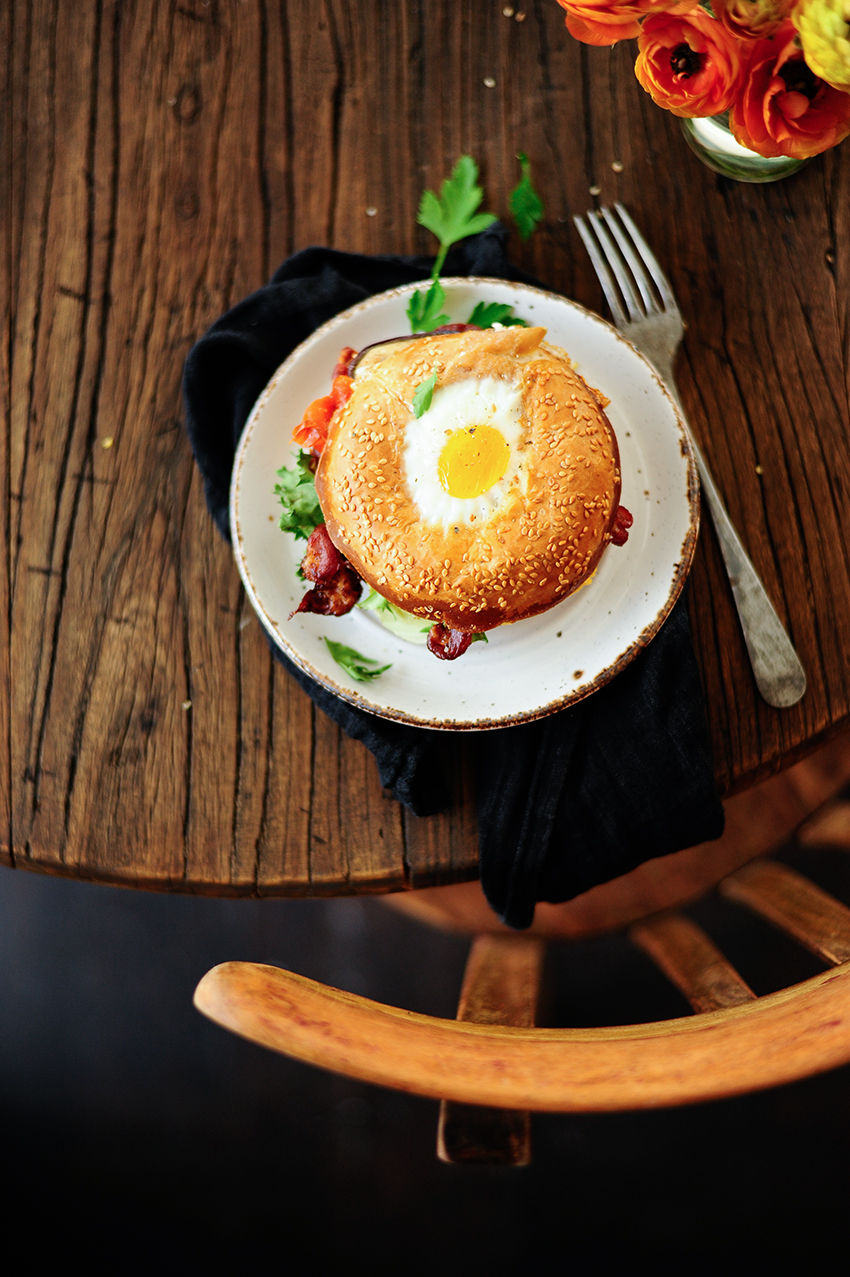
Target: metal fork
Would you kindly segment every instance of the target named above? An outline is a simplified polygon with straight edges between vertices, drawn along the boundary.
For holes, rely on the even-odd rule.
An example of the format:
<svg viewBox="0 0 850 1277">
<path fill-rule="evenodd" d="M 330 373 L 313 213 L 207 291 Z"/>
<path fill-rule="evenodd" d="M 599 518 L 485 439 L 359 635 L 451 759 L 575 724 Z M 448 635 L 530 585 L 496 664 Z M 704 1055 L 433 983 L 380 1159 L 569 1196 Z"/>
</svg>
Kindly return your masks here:
<svg viewBox="0 0 850 1277">
<path fill-rule="evenodd" d="M 785 629 L 730 520 L 706 462 L 691 433 L 675 387 L 673 363 L 684 333 L 684 323 L 669 282 L 625 208 L 617 202 L 612 209 L 590 210 L 585 218 L 573 218 L 602 286 L 617 328 L 652 362 L 673 397 L 687 429 L 707 503 L 713 519 L 759 692 L 770 705 L 781 709 L 798 703 L 806 689 L 806 675 Z"/>
</svg>

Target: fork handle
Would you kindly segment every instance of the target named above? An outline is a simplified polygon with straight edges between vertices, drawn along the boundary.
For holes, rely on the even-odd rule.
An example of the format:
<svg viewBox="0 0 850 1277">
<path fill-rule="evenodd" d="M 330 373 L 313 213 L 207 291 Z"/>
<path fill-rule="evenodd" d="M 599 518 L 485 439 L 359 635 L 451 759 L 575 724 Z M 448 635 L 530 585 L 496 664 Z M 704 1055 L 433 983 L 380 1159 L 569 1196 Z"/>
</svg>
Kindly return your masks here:
<svg viewBox="0 0 850 1277">
<path fill-rule="evenodd" d="M 694 437 L 678 394 L 671 359 L 657 359 L 656 367 L 676 403 L 692 447 L 700 478 L 702 491 L 711 514 L 758 689 L 763 699 L 774 708 L 788 708 L 798 703 L 807 689 L 805 671 L 777 612 L 729 517 L 708 465 Z"/>
<path fill-rule="evenodd" d="M 758 689 L 764 700 L 775 708 L 787 708 L 797 703 L 806 691 L 806 677 L 804 669 L 776 610 L 728 515 L 709 468 L 694 438 L 675 389 L 672 374 L 668 379 L 690 439 L 698 469 L 703 493 L 710 511 L 727 572 Z"/>
</svg>

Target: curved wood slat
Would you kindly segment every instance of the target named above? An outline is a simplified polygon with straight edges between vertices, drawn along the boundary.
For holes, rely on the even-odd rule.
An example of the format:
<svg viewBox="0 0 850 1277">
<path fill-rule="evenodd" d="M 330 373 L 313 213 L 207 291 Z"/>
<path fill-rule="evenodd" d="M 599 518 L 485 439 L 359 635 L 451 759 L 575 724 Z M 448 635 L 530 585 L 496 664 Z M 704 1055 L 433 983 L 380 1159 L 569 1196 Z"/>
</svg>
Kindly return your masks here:
<svg viewBox="0 0 850 1277">
<path fill-rule="evenodd" d="M 850 963 L 745 1006 L 654 1024 L 596 1029 L 516 1029 L 431 1018 L 339 991 L 274 967 L 234 961 L 208 971 L 196 989 L 194 1005 L 212 1020 L 252 1041 L 347 1076 L 427 1096 L 498 1107 L 567 1112 L 649 1108 L 727 1096 L 776 1085 L 850 1061 Z"/>
<path fill-rule="evenodd" d="M 792 936 L 812 952 L 826 961 L 835 964 L 850 961 L 850 910 L 793 869 L 774 861 L 760 858 L 720 882 L 719 889 L 724 896 L 746 906 Z"/>
<path fill-rule="evenodd" d="M 698 1012 L 714 1011 L 721 1008 L 741 1005 L 755 1000 L 756 996 L 732 965 L 699 926 L 683 915 L 672 911 L 651 917 L 633 925 L 628 933 L 633 943 L 649 956 Z"/>
</svg>

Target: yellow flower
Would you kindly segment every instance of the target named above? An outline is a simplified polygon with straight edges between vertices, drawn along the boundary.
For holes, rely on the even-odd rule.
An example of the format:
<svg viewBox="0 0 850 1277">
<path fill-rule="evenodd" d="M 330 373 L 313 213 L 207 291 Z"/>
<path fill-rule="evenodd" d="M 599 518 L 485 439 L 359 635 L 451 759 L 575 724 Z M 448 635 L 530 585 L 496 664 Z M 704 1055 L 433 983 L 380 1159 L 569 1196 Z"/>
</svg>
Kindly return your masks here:
<svg viewBox="0 0 850 1277">
<path fill-rule="evenodd" d="M 850 0 L 802 0 L 793 13 L 793 21 L 800 35 L 806 62 L 816 75 L 835 88 L 850 92 Z"/>
<path fill-rule="evenodd" d="M 752 39 L 768 37 L 778 29 L 793 9 L 798 0 L 712 0 L 712 9 L 716 18 L 724 24 L 731 34 L 741 39 Z"/>
</svg>

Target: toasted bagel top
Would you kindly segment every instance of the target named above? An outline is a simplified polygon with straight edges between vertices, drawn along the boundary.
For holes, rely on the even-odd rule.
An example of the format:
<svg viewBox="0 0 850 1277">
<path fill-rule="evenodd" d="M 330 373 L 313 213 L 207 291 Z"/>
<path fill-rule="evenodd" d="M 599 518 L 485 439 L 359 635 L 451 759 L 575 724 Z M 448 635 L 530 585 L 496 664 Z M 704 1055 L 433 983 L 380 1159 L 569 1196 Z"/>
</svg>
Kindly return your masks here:
<svg viewBox="0 0 850 1277">
<path fill-rule="evenodd" d="M 358 363 L 350 400 L 334 416 L 316 475 L 316 488 L 331 539 L 369 585 L 404 610 L 462 631 L 480 632 L 542 612 L 569 595 L 589 577 L 608 541 L 621 494 L 617 441 L 598 397 L 575 371 L 566 352 L 544 343 L 545 328 L 510 327 L 421 337 L 373 348 Z M 430 406 L 417 418 L 413 407 L 416 390 L 435 373 L 437 379 Z"/>
</svg>

